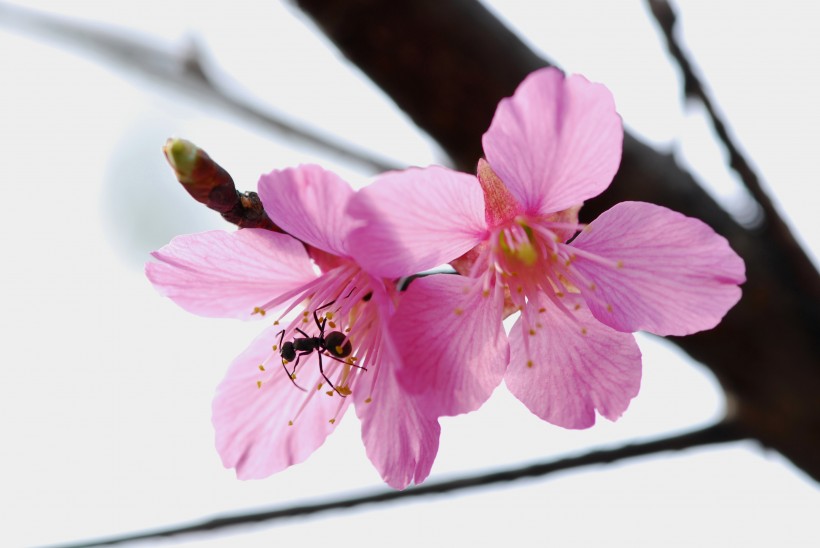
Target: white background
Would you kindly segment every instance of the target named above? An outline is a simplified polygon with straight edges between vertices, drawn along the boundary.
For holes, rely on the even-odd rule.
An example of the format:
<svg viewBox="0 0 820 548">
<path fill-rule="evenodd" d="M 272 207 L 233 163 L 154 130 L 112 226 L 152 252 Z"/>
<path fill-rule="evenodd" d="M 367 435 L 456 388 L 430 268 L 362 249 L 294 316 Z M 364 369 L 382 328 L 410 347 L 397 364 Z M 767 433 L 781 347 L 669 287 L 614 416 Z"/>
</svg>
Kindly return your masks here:
<svg viewBox="0 0 820 548">
<path fill-rule="evenodd" d="M 259 173 L 303 162 L 319 162 L 362 184 L 369 175 L 213 109 L 58 43 L 16 31 L 0 21 L 0 180 L 3 194 L 0 218 L 0 546 L 37 545 L 141 530 L 244 509 L 286 505 L 383 486 L 365 456 L 353 413 L 307 462 L 263 481 L 241 482 L 222 467 L 213 446 L 209 401 L 229 362 L 257 333 L 261 325 L 192 317 L 156 294 L 141 272 L 148 253 L 178 234 L 228 226 L 178 188 L 160 148 L 171 134 L 195 141 L 231 172 L 240 188 L 253 189 Z M 173 542 L 220 546 L 313 546 L 521 545 L 526 546 L 817 546 L 818 486 L 779 456 L 747 442 L 601 467 L 441 498 L 376 507 L 208 536 L 186 537 Z M 424 165 L 443 160 L 440 152 L 293 9 L 277 2 L 232 1 L 207 8 L 203 2 L 64 2 L 39 0 L 26 5 L 134 30 L 157 45 L 182 47 L 193 36 L 218 65 L 225 85 L 240 85 L 253 97 L 296 120 L 405 163 Z M 679 2 L 684 37 L 721 108 L 804 243 L 817 257 L 820 229 L 818 217 L 818 14 L 813 2 L 735 2 Z M 641 1 L 497 2 L 493 9 L 538 49 L 567 69 L 609 86 L 628 127 L 658 148 L 674 152 L 735 214 L 748 215 L 748 205 L 697 108 L 682 104 L 679 78 Z M 444 421 L 441 447 L 430 481 L 694 428 L 720 417 L 724 403 L 712 375 L 665 343 L 641 335 L 645 371 L 642 390 L 622 420 L 579 432 L 560 430 L 536 419 L 501 388 L 480 412 Z"/>
</svg>

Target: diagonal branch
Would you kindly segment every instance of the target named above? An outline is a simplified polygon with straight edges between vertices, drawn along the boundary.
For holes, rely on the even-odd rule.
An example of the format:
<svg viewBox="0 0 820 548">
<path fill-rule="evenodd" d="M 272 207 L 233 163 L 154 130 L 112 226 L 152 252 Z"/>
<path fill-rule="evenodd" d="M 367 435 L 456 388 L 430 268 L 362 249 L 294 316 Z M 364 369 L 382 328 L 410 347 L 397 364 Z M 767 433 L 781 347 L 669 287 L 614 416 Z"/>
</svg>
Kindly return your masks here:
<svg viewBox="0 0 820 548">
<path fill-rule="evenodd" d="M 216 530 L 257 523 L 270 523 L 278 520 L 321 513 L 336 510 L 348 509 L 368 504 L 392 502 L 425 496 L 436 495 L 514 481 L 524 478 L 542 477 L 553 473 L 592 465 L 609 464 L 625 459 L 655 454 L 668 451 L 677 451 L 695 447 L 741 440 L 746 437 L 731 423 L 724 421 L 704 428 L 679 435 L 646 442 L 635 443 L 612 449 L 603 449 L 572 457 L 479 475 L 472 475 L 441 482 L 429 483 L 402 491 L 383 490 L 367 495 L 342 497 L 322 503 L 299 505 L 278 509 L 213 518 L 189 525 L 175 526 L 157 530 L 62 545 L 61 548 L 70 548 L 100 546 Z"/>
<path fill-rule="evenodd" d="M 318 149 L 325 154 L 373 173 L 402 168 L 397 163 L 324 135 L 316 130 L 305 129 L 305 124 L 289 120 L 267 108 L 261 108 L 237 93 L 218 83 L 226 78 L 193 41 L 183 48 L 162 47 L 118 29 L 108 29 L 0 2 L 0 21 L 10 28 L 39 34 L 105 59 L 119 67 L 128 69 L 184 94 L 209 102 L 280 137 Z"/>
<path fill-rule="evenodd" d="M 696 72 L 692 63 L 675 35 L 677 16 L 671 5 L 665 0 L 646 0 L 651 12 L 665 38 L 668 51 L 681 71 L 685 96 L 699 101 L 705 109 L 718 138 L 725 148 L 728 155 L 729 166 L 737 175 L 763 211 L 765 224 L 763 230 L 770 232 L 773 238 L 786 248 L 800 250 L 799 245 L 779 214 L 773 202 L 762 186 L 760 178 L 744 155 L 731 135 L 726 123 L 707 92 L 705 86 Z"/>
</svg>

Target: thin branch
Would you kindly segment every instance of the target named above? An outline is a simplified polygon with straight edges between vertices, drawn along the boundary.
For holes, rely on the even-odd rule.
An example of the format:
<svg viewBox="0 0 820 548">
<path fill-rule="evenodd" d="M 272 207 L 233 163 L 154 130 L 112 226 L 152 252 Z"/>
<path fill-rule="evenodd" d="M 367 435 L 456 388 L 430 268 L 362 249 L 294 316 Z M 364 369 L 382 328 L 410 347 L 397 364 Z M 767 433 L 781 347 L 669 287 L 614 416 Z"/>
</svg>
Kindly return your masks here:
<svg viewBox="0 0 820 548">
<path fill-rule="evenodd" d="M 193 41 L 184 47 L 162 47 L 123 29 L 107 29 L 0 2 L 0 23 L 12 29 L 37 33 L 75 47 L 83 52 L 103 57 L 117 66 L 139 73 L 180 92 L 205 100 L 268 130 L 278 137 L 316 148 L 325 153 L 344 162 L 357 165 L 369 172 L 375 173 L 406 167 L 353 146 L 323 135 L 319 131 L 304 129 L 304 123 L 287 120 L 281 115 L 255 105 L 247 99 L 219 84 L 227 79 Z"/>
<path fill-rule="evenodd" d="M 647 0 L 650 11 L 664 36 L 669 53 L 677 64 L 683 77 L 684 93 L 686 97 L 699 101 L 705 109 L 716 134 L 728 154 L 729 165 L 762 209 L 768 227 L 782 244 L 791 248 L 799 248 L 790 231 L 784 223 L 773 202 L 763 187 L 760 178 L 744 155 L 731 135 L 726 123 L 707 92 L 705 86 L 696 72 L 691 62 L 675 34 L 677 16 L 671 5 L 665 0 Z"/>
<path fill-rule="evenodd" d="M 63 548 L 91 547 L 217 530 L 238 526 L 322 513 L 332 510 L 348 509 L 368 504 L 389 502 L 476 488 L 528 478 L 542 477 L 552 473 L 598 464 L 608 464 L 625 459 L 655 454 L 667 451 L 676 451 L 701 446 L 741 440 L 746 437 L 729 422 L 724 421 L 708 427 L 683 434 L 653 441 L 630 444 L 613 449 L 597 450 L 578 456 L 480 475 L 472 475 L 452 480 L 426 484 L 401 491 L 384 490 L 367 495 L 342 497 L 322 503 L 299 505 L 278 509 L 213 518 L 193 524 L 64 545 Z"/>
</svg>

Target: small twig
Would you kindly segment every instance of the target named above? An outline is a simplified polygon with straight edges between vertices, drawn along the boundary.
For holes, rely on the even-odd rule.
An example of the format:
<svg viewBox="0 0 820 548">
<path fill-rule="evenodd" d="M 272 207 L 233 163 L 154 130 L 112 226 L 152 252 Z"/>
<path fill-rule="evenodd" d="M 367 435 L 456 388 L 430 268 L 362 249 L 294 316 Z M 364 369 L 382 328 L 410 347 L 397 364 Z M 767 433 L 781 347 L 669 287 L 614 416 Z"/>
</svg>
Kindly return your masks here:
<svg viewBox="0 0 820 548">
<path fill-rule="evenodd" d="M 97 56 L 104 57 L 118 66 L 141 73 L 163 84 L 188 94 L 194 94 L 271 131 L 277 135 L 314 147 L 343 161 L 356 164 L 373 173 L 403 168 L 394 162 L 322 135 L 318 131 L 304 129 L 304 124 L 286 120 L 280 115 L 258 107 L 243 98 L 219 85 L 219 79 L 224 79 L 214 65 L 206 59 L 194 42 L 182 48 L 170 48 L 159 46 L 121 29 L 107 29 L 0 2 L 0 22 L 14 30 L 20 29 L 42 34 Z"/>
<path fill-rule="evenodd" d="M 770 198 L 763 189 L 758 176 L 740 151 L 730 134 L 725 122 L 717 111 L 715 106 L 706 92 L 705 87 L 693 69 L 692 64 L 687 57 L 675 36 L 676 15 L 670 4 L 665 0 L 648 0 L 650 10 L 659 26 L 665 37 L 669 53 L 677 63 L 682 73 L 684 90 L 686 97 L 698 100 L 702 103 L 708 114 L 716 134 L 725 147 L 729 155 L 729 165 L 738 175 L 743 183 L 764 211 L 767 216 L 777 216 Z"/>
<path fill-rule="evenodd" d="M 583 455 L 485 474 L 468 476 L 447 481 L 426 484 L 401 491 L 385 490 L 367 495 L 343 497 L 323 503 L 300 505 L 279 509 L 214 518 L 190 525 L 180 526 L 64 545 L 63 548 L 71 548 L 110 545 L 133 541 L 169 537 L 184 534 L 217 530 L 237 526 L 321 513 L 331 510 L 347 509 L 367 504 L 380 503 L 446 493 L 528 478 L 544 476 L 556 472 L 597 464 L 609 464 L 623 459 L 654 454 L 666 451 L 675 451 L 705 445 L 736 441 L 746 437 L 731 424 L 724 421 L 711 426 L 684 434 L 647 442 L 630 444 L 613 449 L 596 450 Z"/>
</svg>

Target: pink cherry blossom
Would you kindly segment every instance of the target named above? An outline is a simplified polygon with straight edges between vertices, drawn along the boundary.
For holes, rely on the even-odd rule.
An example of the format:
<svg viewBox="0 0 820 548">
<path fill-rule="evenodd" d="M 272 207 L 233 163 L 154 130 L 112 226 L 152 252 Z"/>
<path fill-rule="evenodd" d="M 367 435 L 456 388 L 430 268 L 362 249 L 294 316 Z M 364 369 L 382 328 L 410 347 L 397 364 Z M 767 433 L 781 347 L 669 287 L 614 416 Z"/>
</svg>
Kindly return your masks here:
<svg viewBox="0 0 820 548">
<path fill-rule="evenodd" d="M 258 229 L 241 229 L 233 233 L 217 231 L 181 236 L 152 255 L 158 261 L 146 264 L 146 274 L 158 290 L 188 311 L 205 316 L 268 320 L 272 322 L 231 365 L 218 390 L 212 407 L 217 449 L 225 466 L 235 468 L 239 479 L 263 478 L 306 459 L 337 426 L 351 402 L 362 424 L 362 435 L 368 457 L 388 484 L 401 489 L 428 476 L 438 446 L 439 426 L 435 416 L 427 416 L 397 380 L 399 359 L 386 326 L 395 309 L 396 287 L 360 267 L 357 250 L 346 238 L 356 224 L 344 211 L 354 192 L 341 178 L 317 166 L 302 166 L 264 175 L 259 182 L 259 195 L 270 218 L 289 235 Z M 297 347 L 290 356 L 284 347 L 296 341 Z M 317 347 L 324 335 L 326 345 Z"/>
<path fill-rule="evenodd" d="M 714 327 L 741 296 L 738 285 L 744 281 L 744 264 L 722 237 L 700 221 L 649 203 L 627 202 L 616 205 L 585 227 L 577 222 L 582 202 L 601 193 L 610 183 L 620 163 L 623 130 L 609 90 L 578 75 L 566 78 L 556 69 L 540 69 L 526 78 L 511 98 L 502 99 L 483 141 L 486 160 L 480 160 L 476 177 L 439 168 L 418 169 L 386 176 L 351 200 L 350 213 L 368 221 L 351 234 L 351 241 L 361 249 L 364 268 L 390 278 L 412 265 L 418 272 L 450 262 L 462 276 L 440 274 L 413 280 L 390 323 L 402 359 L 401 383 L 420 396 L 431 413 L 453 415 L 477 409 L 501 382 L 537 416 L 566 428 L 585 428 L 595 423 L 595 411 L 612 421 L 620 417 L 640 388 L 641 356 L 631 331 L 644 330 L 661 335 L 683 335 Z M 507 337 L 502 326 L 503 318 L 516 310 L 521 313 Z"/>
</svg>

